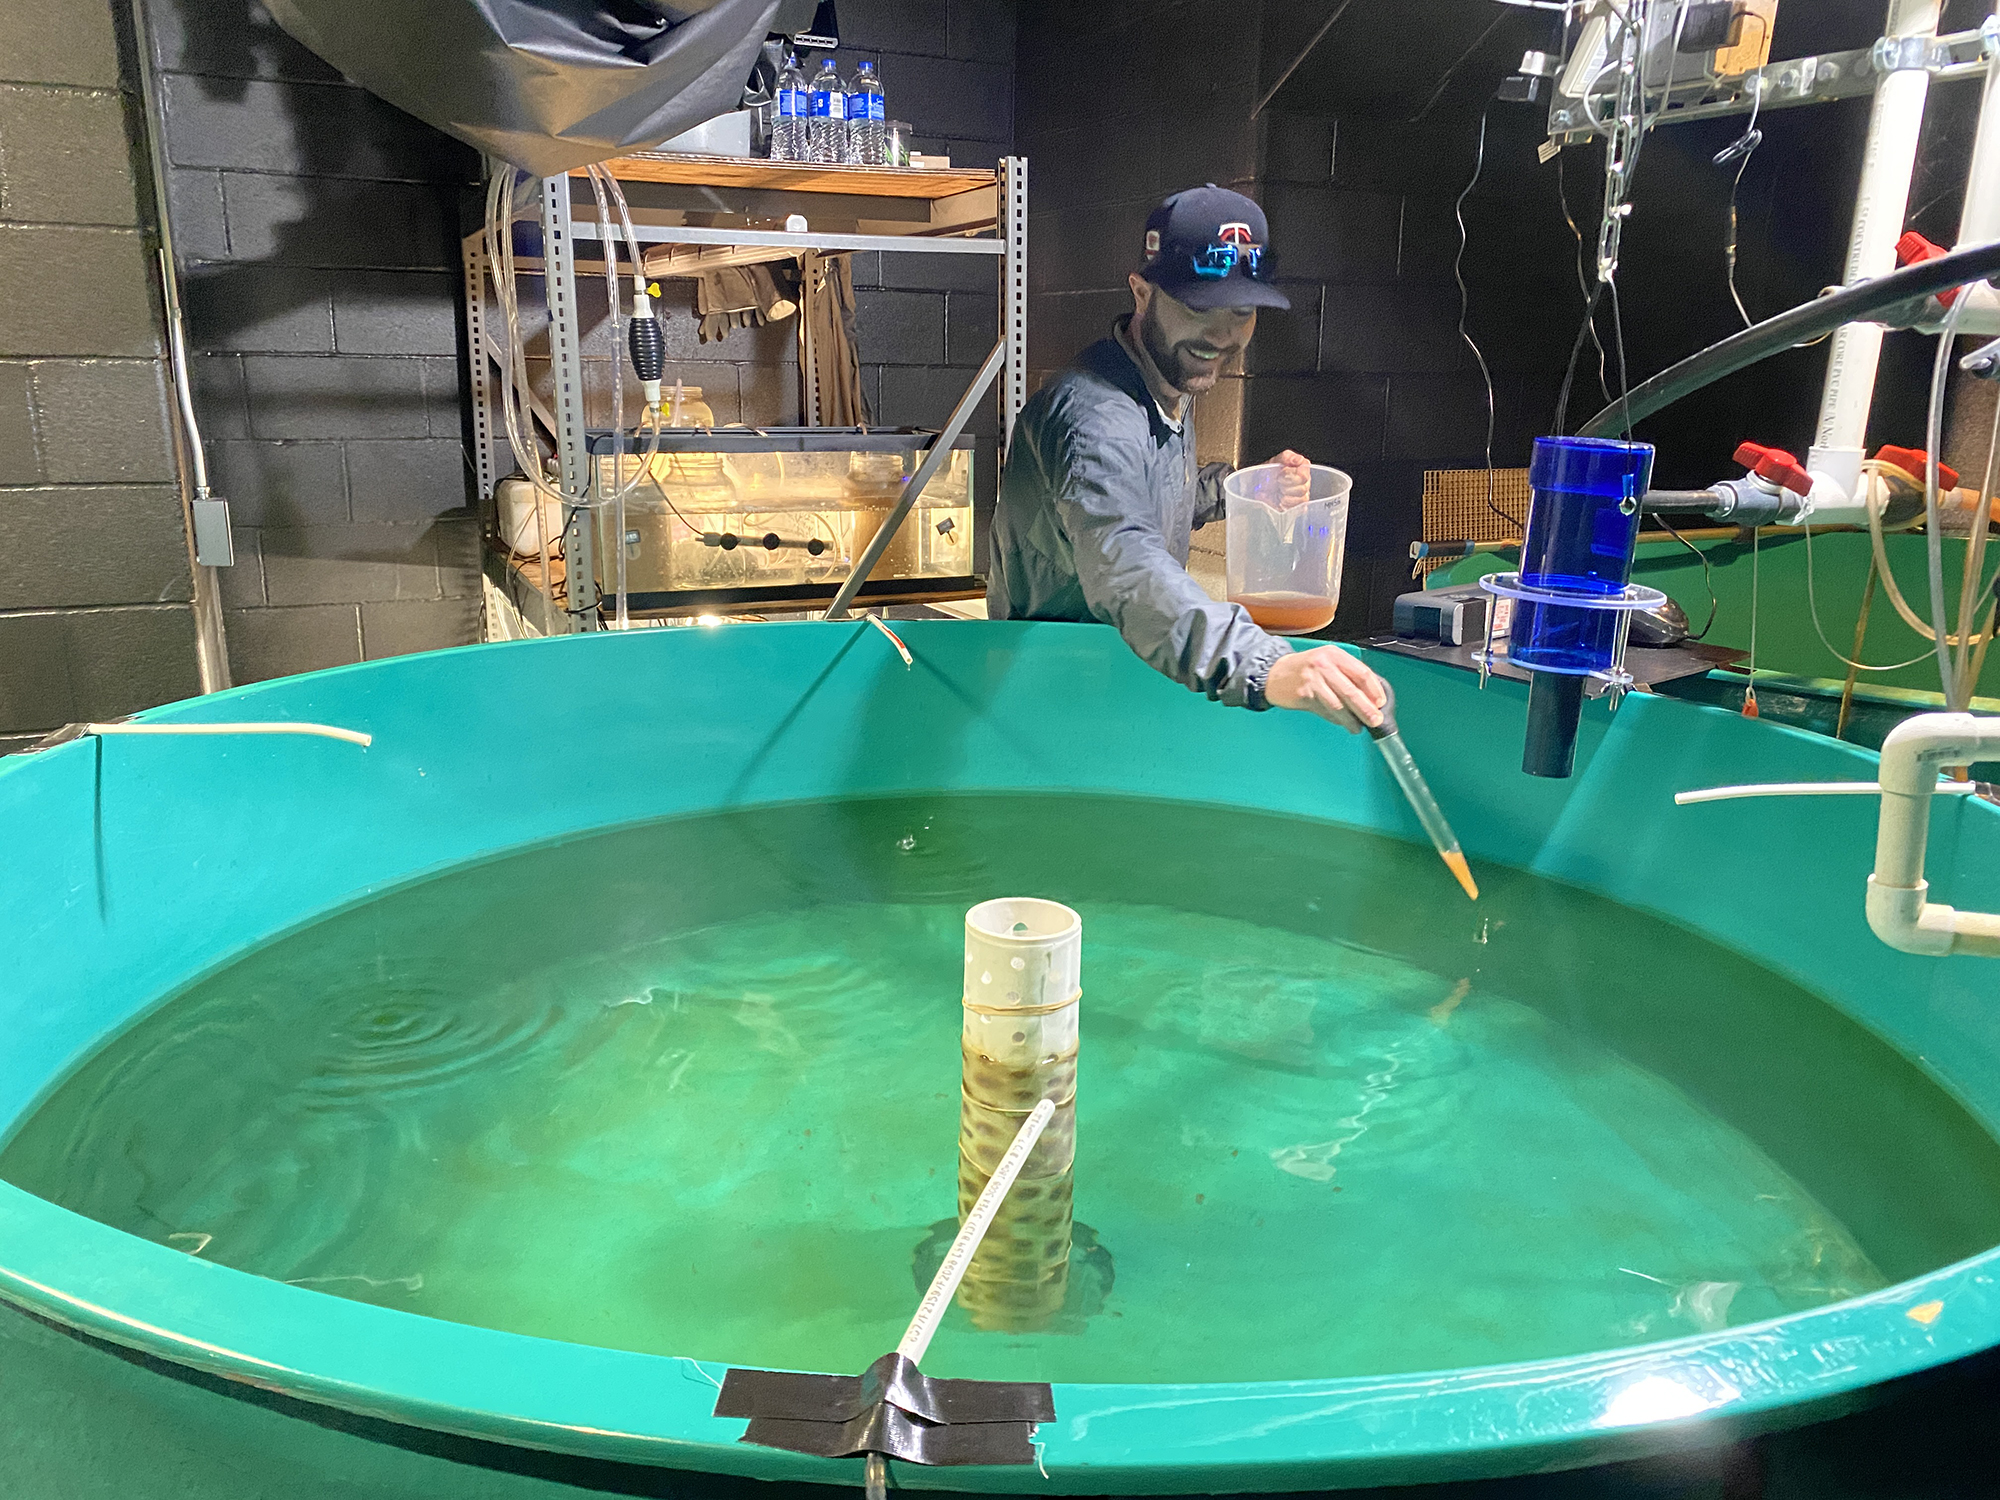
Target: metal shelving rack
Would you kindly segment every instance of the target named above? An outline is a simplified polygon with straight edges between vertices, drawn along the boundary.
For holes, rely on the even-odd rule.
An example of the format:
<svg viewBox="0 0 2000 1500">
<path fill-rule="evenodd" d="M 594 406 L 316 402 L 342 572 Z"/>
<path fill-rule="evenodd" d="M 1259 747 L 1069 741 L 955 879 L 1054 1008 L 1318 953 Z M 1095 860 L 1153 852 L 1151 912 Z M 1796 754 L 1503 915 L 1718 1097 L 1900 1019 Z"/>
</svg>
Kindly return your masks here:
<svg viewBox="0 0 2000 1500">
<path fill-rule="evenodd" d="M 997 262 L 1000 303 L 999 339 L 965 390 L 931 451 L 941 459 L 997 379 L 1001 390 L 1003 452 L 1027 395 L 1027 162 L 1004 157 L 996 170 L 858 168 L 642 152 L 607 163 L 630 198 L 634 224 L 653 274 L 678 274 L 723 265 L 856 252 L 988 256 Z M 576 284 L 577 241 L 599 238 L 597 219 L 573 213 L 571 176 L 543 178 L 535 189 L 544 256 L 518 263 L 519 271 L 545 277 L 553 399 L 533 412 L 554 442 L 565 489 L 582 494 L 590 476 Z M 482 504 L 490 507 L 498 480 L 512 467 L 501 432 L 495 382 L 504 378 L 499 345 L 488 325 L 486 254 L 477 231 L 462 241 L 467 317 L 467 384 L 472 399 L 476 474 Z M 591 531 L 585 516 L 570 516 L 562 537 L 571 597 L 565 611 L 503 558 L 489 558 L 488 577 L 550 631 L 598 628 Z M 934 464 L 922 466 L 828 608 L 836 616 L 864 594 L 870 571 L 896 534 Z M 763 227 L 795 215 L 825 227 L 800 232 Z M 816 399 L 807 374 L 803 415 L 814 426 Z"/>
</svg>

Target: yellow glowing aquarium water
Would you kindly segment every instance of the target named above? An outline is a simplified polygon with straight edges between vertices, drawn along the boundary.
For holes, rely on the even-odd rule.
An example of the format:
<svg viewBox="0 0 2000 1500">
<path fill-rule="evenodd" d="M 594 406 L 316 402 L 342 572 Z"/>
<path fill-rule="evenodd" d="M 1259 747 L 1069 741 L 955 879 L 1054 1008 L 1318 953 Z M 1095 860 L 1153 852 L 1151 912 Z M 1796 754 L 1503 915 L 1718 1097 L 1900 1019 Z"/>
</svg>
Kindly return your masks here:
<svg viewBox="0 0 2000 1500">
<path fill-rule="evenodd" d="M 748 1364 L 854 1371 L 892 1347 L 953 1230 L 959 1206 L 962 924 L 968 906 L 997 895 L 1047 896 L 1083 916 L 1083 993 L 1061 1298 L 1033 1327 L 983 1327 L 956 1304 L 924 1363 L 932 1374 L 1083 1382 L 1261 1380 L 1362 1375 L 1526 1360 L 1673 1338 L 1828 1303 L 1940 1266 L 2000 1240 L 2000 1146 L 1913 1064 L 1798 985 L 1666 922 L 1509 869 L 1479 866 L 1484 899 L 1472 907 L 1427 848 L 1312 820 L 1119 797 L 939 794 L 770 807 L 659 822 L 534 849 L 385 893 L 233 960 L 147 1014 L 70 1074 L 0 1148 L 0 1177 L 98 1220 L 205 1259 L 342 1297 L 549 1338 Z"/>
</svg>

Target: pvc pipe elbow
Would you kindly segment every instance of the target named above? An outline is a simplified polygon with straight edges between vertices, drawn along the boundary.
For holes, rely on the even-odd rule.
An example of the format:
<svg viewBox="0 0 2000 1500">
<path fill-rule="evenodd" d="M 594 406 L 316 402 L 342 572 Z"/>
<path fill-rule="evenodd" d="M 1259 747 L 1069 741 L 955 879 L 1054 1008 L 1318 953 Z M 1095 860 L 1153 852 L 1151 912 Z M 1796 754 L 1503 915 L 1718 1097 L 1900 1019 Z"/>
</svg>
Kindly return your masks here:
<svg viewBox="0 0 2000 1500">
<path fill-rule="evenodd" d="M 1951 907 L 1927 903 L 1928 882 L 1921 880 L 1914 888 L 1881 884 L 1874 874 L 1868 880 L 1866 907 L 1869 926 L 1880 940 L 1899 951 L 1925 956 L 1943 957 L 1953 953 L 1956 937 L 1952 923 L 1955 913 Z"/>
<path fill-rule="evenodd" d="M 1963 766 L 2000 751 L 2000 718 L 1981 718 L 1968 713 L 1936 713 L 1919 715 L 1900 723 L 1883 742 L 1879 779 L 1884 791 L 1927 799 L 1935 785 L 1938 766 Z"/>
<path fill-rule="evenodd" d="M 1878 938 L 1899 951 L 1930 957 L 1959 956 L 2000 957 L 2000 915 L 1958 911 L 1950 906 L 1926 901 L 1927 883 L 1911 888 L 1882 885 L 1871 875 L 1867 895 L 1868 921 Z"/>
<path fill-rule="evenodd" d="M 1860 448 L 1815 448 L 1809 453 L 1806 468 L 1813 481 L 1801 519 L 1817 516 L 1830 522 L 1843 523 L 1856 519 L 1865 522 L 1863 452 Z"/>
<path fill-rule="evenodd" d="M 1959 912 L 1948 906 L 1928 903 L 1924 874 L 1929 812 L 1939 766 L 1964 764 L 2000 752 L 2000 718 L 1980 718 L 1963 712 L 1919 715 L 1897 726 L 1884 742 L 1878 775 L 1882 793 L 1875 869 L 1868 882 L 1867 911 L 1870 927 L 1882 941 L 1901 951 L 1932 956 L 1959 954 L 2000 957 L 2000 915 Z"/>
</svg>

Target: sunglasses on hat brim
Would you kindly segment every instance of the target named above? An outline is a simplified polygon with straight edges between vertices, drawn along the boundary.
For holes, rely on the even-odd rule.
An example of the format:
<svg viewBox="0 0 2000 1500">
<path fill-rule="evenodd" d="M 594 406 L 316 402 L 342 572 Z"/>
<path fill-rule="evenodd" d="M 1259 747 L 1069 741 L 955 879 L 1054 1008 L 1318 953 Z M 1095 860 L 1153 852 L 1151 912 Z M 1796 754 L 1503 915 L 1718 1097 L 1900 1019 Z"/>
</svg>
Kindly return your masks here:
<svg viewBox="0 0 2000 1500">
<path fill-rule="evenodd" d="M 1246 275 L 1260 280 L 1266 256 L 1263 246 L 1222 241 L 1190 253 L 1191 266 L 1197 276 L 1217 279 L 1227 277 L 1240 265 Z"/>
</svg>

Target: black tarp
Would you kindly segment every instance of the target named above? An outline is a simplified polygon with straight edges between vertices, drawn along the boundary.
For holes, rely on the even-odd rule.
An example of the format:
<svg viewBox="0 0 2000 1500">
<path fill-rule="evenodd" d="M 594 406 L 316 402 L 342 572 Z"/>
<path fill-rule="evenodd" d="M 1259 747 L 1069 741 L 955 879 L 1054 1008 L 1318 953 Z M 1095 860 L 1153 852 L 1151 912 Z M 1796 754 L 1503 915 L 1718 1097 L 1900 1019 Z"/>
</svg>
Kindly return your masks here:
<svg viewBox="0 0 2000 1500">
<path fill-rule="evenodd" d="M 351 79 L 394 105 L 469 144 L 537 175 L 551 175 L 659 142 L 739 105 L 767 34 L 800 30 L 812 20 L 814 6 L 803 0 L 265 0 L 273 16 L 292 36 Z"/>
</svg>

